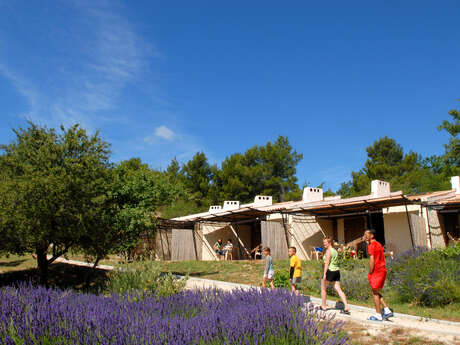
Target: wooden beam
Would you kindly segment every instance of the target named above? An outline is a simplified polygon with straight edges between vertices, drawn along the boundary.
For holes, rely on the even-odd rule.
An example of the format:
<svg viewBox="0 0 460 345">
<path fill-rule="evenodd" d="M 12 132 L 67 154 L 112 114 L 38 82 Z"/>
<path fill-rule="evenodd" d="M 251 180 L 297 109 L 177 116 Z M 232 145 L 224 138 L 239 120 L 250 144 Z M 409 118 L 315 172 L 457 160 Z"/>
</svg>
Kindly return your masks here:
<svg viewBox="0 0 460 345">
<path fill-rule="evenodd" d="M 238 234 L 235 230 L 232 223 L 231 225 L 230 223 L 230 229 L 231 229 L 233 233 L 236 237 L 240 246 L 242 246 L 248 256 L 249 258 L 250 256 L 249 250 L 245 247 L 245 246 L 241 239 L 240 238 Z"/>
</svg>

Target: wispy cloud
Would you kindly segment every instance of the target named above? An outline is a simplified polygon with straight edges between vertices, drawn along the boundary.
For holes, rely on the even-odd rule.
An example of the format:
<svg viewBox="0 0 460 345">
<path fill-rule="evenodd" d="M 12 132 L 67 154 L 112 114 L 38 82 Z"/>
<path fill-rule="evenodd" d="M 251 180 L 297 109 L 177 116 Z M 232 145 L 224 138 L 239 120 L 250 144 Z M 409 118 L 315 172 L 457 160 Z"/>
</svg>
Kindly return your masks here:
<svg viewBox="0 0 460 345">
<path fill-rule="evenodd" d="M 129 21 L 124 14 L 125 9 L 117 1 L 93 0 L 61 0 L 49 7 L 37 6 L 34 10 L 43 12 L 33 14 L 37 21 L 28 21 L 14 4 L 8 10 L 17 25 L 27 22 L 29 26 L 24 30 L 0 31 L 0 76 L 4 76 L 25 100 L 27 110 L 17 114 L 19 117 L 52 127 L 56 127 L 62 124 L 67 127 L 78 122 L 91 132 L 102 128 L 104 138 L 112 143 L 113 159 L 117 161 L 137 156 L 156 167 L 164 167 L 174 156 L 183 161 L 188 160 L 197 152 L 203 150 L 209 152 L 198 137 L 188 134 L 181 118 L 185 115 L 175 108 L 175 102 L 167 97 L 167 91 L 157 84 L 158 76 L 154 74 L 154 63 L 162 61 L 163 56 L 147 38 L 139 34 L 137 24 Z M 157 124 L 149 129 L 145 123 Z"/>
<path fill-rule="evenodd" d="M 32 50 L 37 63 L 34 70 L 26 69 L 11 59 L 0 59 L 0 73 L 8 79 L 25 99 L 28 105 L 28 112 L 17 115 L 53 126 L 61 124 L 70 125 L 78 122 L 91 129 L 106 121 L 124 121 L 123 117 L 114 111 L 118 104 L 122 92 L 128 83 L 136 81 L 140 77 L 148 59 L 156 54 L 154 48 L 139 37 L 131 24 L 111 4 L 99 1 L 87 2 L 76 1 L 70 3 L 69 11 L 72 15 L 69 28 L 62 38 L 64 47 L 49 47 L 56 50 L 57 54 L 48 55 Z M 60 4 L 67 7 L 69 3 L 65 2 Z"/>
</svg>

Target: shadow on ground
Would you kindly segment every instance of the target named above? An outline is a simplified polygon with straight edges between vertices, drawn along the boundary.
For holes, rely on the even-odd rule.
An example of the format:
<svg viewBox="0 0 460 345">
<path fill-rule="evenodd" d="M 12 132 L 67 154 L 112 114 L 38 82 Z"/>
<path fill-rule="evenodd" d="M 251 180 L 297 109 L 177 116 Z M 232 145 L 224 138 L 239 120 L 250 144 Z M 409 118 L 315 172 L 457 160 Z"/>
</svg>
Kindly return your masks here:
<svg viewBox="0 0 460 345">
<path fill-rule="evenodd" d="M 0 262 L 0 267 L 14 267 L 18 266 L 27 261 L 26 259 L 20 259 L 22 260 L 17 260 L 9 262 Z"/>
<path fill-rule="evenodd" d="M 50 287 L 57 287 L 61 289 L 72 289 L 83 292 L 89 292 L 98 293 L 104 290 L 108 277 L 108 272 L 106 271 L 89 267 L 76 266 L 62 263 L 55 263 L 49 266 L 49 277 L 48 281 Z M 32 269 L 19 270 L 0 274 L 0 287 L 2 286 L 15 285 L 24 282 L 30 282 L 38 285 L 39 279 L 38 269 L 34 268 Z"/>
</svg>

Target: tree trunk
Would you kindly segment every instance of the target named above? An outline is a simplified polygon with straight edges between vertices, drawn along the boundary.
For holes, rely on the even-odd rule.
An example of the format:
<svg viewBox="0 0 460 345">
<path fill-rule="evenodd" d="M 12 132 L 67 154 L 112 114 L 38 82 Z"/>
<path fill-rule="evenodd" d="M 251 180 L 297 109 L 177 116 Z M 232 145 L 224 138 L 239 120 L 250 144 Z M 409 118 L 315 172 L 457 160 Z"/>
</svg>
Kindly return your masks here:
<svg viewBox="0 0 460 345">
<path fill-rule="evenodd" d="M 36 251 L 37 259 L 37 264 L 39 271 L 40 277 L 39 281 L 41 285 L 48 286 L 48 266 L 47 251 L 48 247 L 37 247 Z"/>
</svg>

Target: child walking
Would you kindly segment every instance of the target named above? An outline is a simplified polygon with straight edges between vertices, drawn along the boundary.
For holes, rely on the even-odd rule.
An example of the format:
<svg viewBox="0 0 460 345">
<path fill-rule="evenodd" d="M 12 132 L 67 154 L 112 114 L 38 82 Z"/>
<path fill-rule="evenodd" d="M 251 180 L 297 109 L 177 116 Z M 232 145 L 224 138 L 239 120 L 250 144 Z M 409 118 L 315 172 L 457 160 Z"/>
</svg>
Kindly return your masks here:
<svg viewBox="0 0 460 345">
<path fill-rule="evenodd" d="M 271 255 L 271 251 L 269 247 L 265 247 L 263 250 L 265 256 L 264 263 L 264 275 L 262 285 L 265 290 L 267 281 L 269 281 L 271 289 L 274 290 L 275 288 L 273 280 L 274 276 L 273 260 Z"/>
<path fill-rule="evenodd" d="M 297 289 L 297 285 L 301 283 L 302 271 L 301 261 L 296 255 L 296 248 L 294 247 L 290 247 L 288 251 L 290 258 L 290 278 L 291 288 L 292 292 L 297 295 L 300 293 Z"/>
</svg>

